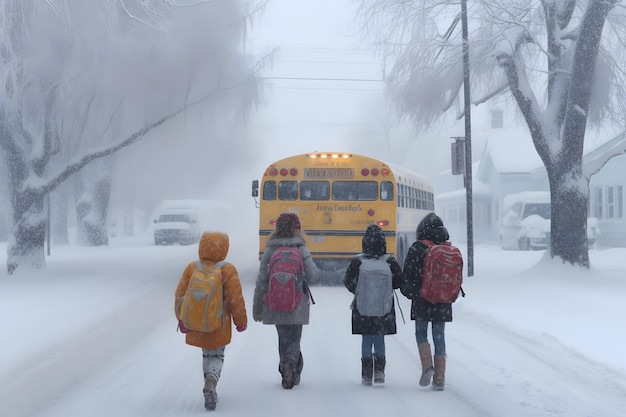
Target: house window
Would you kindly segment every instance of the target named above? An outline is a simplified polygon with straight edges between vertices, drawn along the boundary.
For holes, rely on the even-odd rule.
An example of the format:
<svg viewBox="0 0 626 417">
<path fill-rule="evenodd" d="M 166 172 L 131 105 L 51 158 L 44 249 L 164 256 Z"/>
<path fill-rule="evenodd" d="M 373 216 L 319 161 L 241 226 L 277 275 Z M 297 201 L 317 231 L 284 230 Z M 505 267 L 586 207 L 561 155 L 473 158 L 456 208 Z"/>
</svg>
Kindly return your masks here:
<svg viewBox="0 0 626 417">
<path fill-rule="evenodd" d="M 623 218 L 623 187 L 620 185 L 616 186 L 607 186 L 606 191 L 606 218 L 610 219 Z"/>
<path fill-rule="evenodd" d="M 491 210 L 490 201 L 477 201 L 476 205 L 476 209 L 474 215 L 474 219 L 479 227 L 488 227 L 491 222 Z"/>
<path fill-rule="evenodd" d="M 624 203 L 623 198 L 623 186 L 619 185 L 610 185 L 612 186 L 600 187 L 595 187 L 595 199 L 594 216 L 599 219 L 620 219 L 624 217 L 624 211 L 623 207 Z"/>
<path fill-rule="evenodd" d="M 624 218 L 624 193 L 623 189 L 621 185 L 619 185 L 615 188 L 617 188 L 617 217 L 621 219 Z"/>
<path fill-rule="evenodd" d="M 595 205 L 594 216 L 599 219 L 603 219 L 603 195 L 602 188 L 600 187 L 596 187 L 595 192 Z"/>
<path fill-rule="evenodd" d="M 491 128 L 494 129 L 499 128 L 503 128 L 503 110 L 501 109 L 495 109 L 491 111 Z"/>
</svg>

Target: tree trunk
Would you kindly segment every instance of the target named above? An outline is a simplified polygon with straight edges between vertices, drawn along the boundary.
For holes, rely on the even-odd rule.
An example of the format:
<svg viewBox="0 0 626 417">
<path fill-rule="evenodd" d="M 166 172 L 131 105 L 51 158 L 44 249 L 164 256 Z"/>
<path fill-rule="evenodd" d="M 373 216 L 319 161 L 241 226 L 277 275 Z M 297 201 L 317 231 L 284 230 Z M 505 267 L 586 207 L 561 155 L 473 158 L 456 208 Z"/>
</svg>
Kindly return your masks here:
<svg viewBox="0 0 626 417">
<path fill-rule="evenodd" d="M 51 225 L 50 229 L 51 233 L 51 240 L 53 244 L 61 245 L 65 245 L 69 244 L 68 223 L 68 189 L 67 184 L 64 183 L 51 193 L 50 197 L 51 205 Z"/>
<path fill-rule="evenodd" d="M 579 174 L 577 181 L 572 181 L 572 175 L 562 173 L 558 175 L 549 175 L 551 194 L 551 229 L 550 250 L 551 256 L 560 258 L 564 263 L 568 263 L 589 269 L 589 257 L 587 241 L 587 233 L 588 181 L 585 181 L 583 176 Z M 582 182 L 586 188 L 582 189 Z"/>
<path fill-rule="evenodd" d="M 76 210 L 77 214 L 77 242 L 82 245 L 89 246 L 103 246 L 108 245 L 108 233 L 106 221 L 112 181 L 109 168 L 111 164 L 109 158 L 100 161 L 96 161 L 90 166 L 84 168 L 84 172 L 76 175 L 76 183 L 78 194 Z"/>
<path fill-rule="evenodd" d="M 44 199 L 46 195 L 44 191 L 37 191 L 24 186 L 30 172 L 27 165 L 20 154 L 15 152 L 15 147 L 4 147 L 8 167 L 9 191 L 12 216 L 12 224 L 11 237 L 8 242 L 7 249 L 7 272 L 12 275 L 20 266 L 29 269 L 43 269 L 45 266 L 44 247 L 46 231 L 46 216 L 44 212 Z"/>
<path fill-rule="evenodd" d="M 44 195 L 31 192 L 27 190 L 26 192 L 12 192 L 12 206 L 14 218 L 12 234 L 12 238 L 9 242 L 7 250 L 7 270 L 9 274 L 13 274 L 18 267 L 24 267 L 34 269 L 41 269 L 45 268 L 44 248 L 46 229 L 46 217 L 44 211 Z"/>
</svg>

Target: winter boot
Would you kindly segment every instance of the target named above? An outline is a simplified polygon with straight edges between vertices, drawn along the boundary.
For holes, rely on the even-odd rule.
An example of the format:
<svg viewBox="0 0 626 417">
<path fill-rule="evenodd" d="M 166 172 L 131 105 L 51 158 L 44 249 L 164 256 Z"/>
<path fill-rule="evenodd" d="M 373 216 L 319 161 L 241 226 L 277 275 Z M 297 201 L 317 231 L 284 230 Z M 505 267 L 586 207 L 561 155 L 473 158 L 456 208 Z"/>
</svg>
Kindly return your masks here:
<svg viewBox="0 0 626 417">
<path fill-rule="evenodd" d="M 432 385 L 434 390 L 440 391 L 444 390 L 445 379 L 446 361 L 446 355 L 434 355 L 434 366 L 435 370 L 433 378 L 433 382 Z"/>
<path fill-rule="evenodd" d="M 279 366 L 279 370 L 282 376 L 282 385 L 284 389 L 291 389 L 294 387 L 296 380 L 296 364 L 292 361 L 287 361 Z"/>
<path fill-rule="evenodd" d="M 371 358 L 361 358 L 362 366 L 362 384 L 367 386 L 371 386 L 372 384 L 373 372 L 373 358 L 369 357 Z"/>
<path fill-rule="evenodd" d="M 386 360 L 385 356 L 374 354 L 374 383 L 379 383 L 381 384 L 385 382 L 385 370 Z"/>
<path fill-rule="evenodd" d="M 300 353 L 297 364 L 296 363 L 295 385 L 299 385 L 300 381 L 300 379 L 303 368 L 304 363 L 303 362 L 303 358 L 302 353 Z"/>
<path fill-rule="evenodd" d="M 431 351 L 430 343 L 422 343 L 418 345 L 418 350 L 421 362 L 422 368 L 422 374 L 419 381 L 419 385 L 423 387 L 430 385 L 432 376 L 435 372 L 435 368 L 433 366 L 433 359 Z"/>
<path fill-rule="evenodd" d="M 217 396 L 216 387 L 217 383 L 216 379 L 210 375 L 205 376 L 205 383 L 203 391 L 205 399 L 205 408 L 208 410 L 216 410 Z"/>
</svg>

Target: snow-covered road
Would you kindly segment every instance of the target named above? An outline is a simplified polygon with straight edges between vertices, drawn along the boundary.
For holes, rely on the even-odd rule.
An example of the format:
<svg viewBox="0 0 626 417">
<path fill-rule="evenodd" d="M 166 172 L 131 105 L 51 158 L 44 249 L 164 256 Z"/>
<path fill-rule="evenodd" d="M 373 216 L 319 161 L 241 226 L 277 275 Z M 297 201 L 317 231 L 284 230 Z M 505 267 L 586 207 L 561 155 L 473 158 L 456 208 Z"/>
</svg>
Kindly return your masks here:
<svg viewBox="0 0 626 417">
<path fill-rule="evenodd" d="M 589 354 L 588 348 L 577 346 L 545 331 L 545 323 L 525 323 L 507 318 L 523 315 L 525 309 L 543 309 L 547 315 L 556 308 L 538 300 L 519 301 L 511 292 L 508 303 L 484 302 L 494 297 L 503 298 L 502 287 L 489 284 L 498 275 L 503 256 L 510 257 L 520 271 L 527 268 L 541 256 L 537 253 L 504 252 L 492 247 L 478 248 L 479 260 L 486 251 L 497 252 L 499 261 L 479 264 L 476 275 L 465 285 L 469 296 L 455 304 L 455 320 L 447 328 L 448 366 L 446 390 L 441 393 L 417 386 L 419 368 L 408 299 L 399 298 L 407 323 L 398 315 L 398 335 L 387 337 L 387 381 L 383 386 L 365 387 L 360 384 L 360 338 L 350 334 L 349 307 L 351 296 L 343 287 L 313 287 L 316 304 L 312 309 L 311 324 L 304 329 L 303 344 L 305 367 L 301 384 L 290 391 L 282 389 L 277 371 L 276 329 L 250 321 L 248 331 L 234 335 L 233 342 L 227 347 L 225 364 L 218 390 L 220 401 L 215 413 L 224 416 L 290 416 L 296 411 L 304 416 L 465 416 L 524 417 L 531 416 L 604 417 L 623 416 L 626 409 L 626 376 L 623 366 Z M 156 247 L 148 245 L 129 245 L 99 249 L 70 249 L 52 258 L 43 277 L 0 277 L 0 331 L 3 335 L 0 358 L 0 416 L 13 417 L 119 417 L 204 415 L 200 349 L 186 346 L 173 318 L 173 292 L 183 268 L 196 255 L 194 247 Z M 236 256 L 231 259 L 239 268 L 250 315 L 256 260 L 246 255 L 239 263 Z M 587 326 L 580 328 L 579 338 L 588 337 Z M 622 314 L 623 310 L 608 310 L 609 315 Z M 624 344 L 623 335 L 616 342 Z"/>
</svg>

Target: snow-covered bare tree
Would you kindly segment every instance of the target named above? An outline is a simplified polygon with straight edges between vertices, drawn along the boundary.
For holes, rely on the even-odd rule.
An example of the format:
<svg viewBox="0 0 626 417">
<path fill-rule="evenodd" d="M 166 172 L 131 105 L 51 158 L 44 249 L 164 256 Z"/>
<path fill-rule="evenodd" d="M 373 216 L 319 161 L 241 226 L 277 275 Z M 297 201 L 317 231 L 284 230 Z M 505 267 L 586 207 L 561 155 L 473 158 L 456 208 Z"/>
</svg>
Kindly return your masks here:
<svg viewBox="0 0 626 417">
<path fill-rule="evenodd" d="M 159 126 L 196 105 L 204 106 L 226 113 L 246 110 L 255 98 L 257 83 L 248 61 L 240 52 L 240 38 L 244 21 L 239 3 L 231 0 L 113 0 L 76 2 L 71 0 L 0 0 L 0 76 L 3 99 L 0 104 L 0 145 L 4 151 L 8 167 L 13 226 L 8 246 L 7 270 L 12 273 L 18 268 L 41 268 L 45 265 L 44 246 L 46 219 L 44 208 L 45 197 L 73 174 L 92 162 L 109 156 L 144 137 Z M 87 225 L 98 225 L 98 221 L 90 223 L 89 218 L 98 218 L 106 208 L 97 202 L 108 200 L 107 163 L 92 188 L 93 192 L 80 198 Z"/>
<path fill-rule="evenodd" d="M 625 80 L 624 73 L 625 64 L 626 14 L 620 0 L 474 0 L 468 2 L 469 42 L 472 104 L 478 105 L 496 97 L 508 96 L 515 102 L 528 126 L 533 143 L 547 171 L 552 201 L 551 239 L 550 254 L 568 264 L 590 267 L 586 233 L 589 177 L 600 168 L 583 169 L 583 144 L 588 128 L 602 124 L 624 129 Z M 459 21 L 461 8 L 459 1 L 429 0 L 359 0 L 363 29 L 373 37 L 382 51 L 395 60 L 389 79 L 389 87 L 401 111 L 409 115 L 420 127 L 428 126 L 453 109 L 463 83 L 463 42 Z"/>
</svg>

